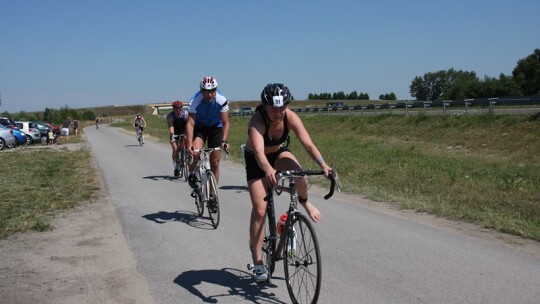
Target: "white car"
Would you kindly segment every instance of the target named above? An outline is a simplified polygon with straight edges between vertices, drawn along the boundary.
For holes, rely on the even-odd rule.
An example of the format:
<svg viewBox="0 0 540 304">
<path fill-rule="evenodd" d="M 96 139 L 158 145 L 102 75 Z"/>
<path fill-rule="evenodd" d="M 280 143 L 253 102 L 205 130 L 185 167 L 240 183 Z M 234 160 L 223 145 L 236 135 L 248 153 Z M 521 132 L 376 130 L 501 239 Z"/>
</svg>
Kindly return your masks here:
<svg viewBox="0 0 540 304">
<path fill-rule="evenodd" d="M 0 150 L 2 150 L 9 146 L 13 146 L 16 144 L 16 140 L 12 130 L 8 128 L 4 129 L 0 127 Z"/>
<path fill-rule="evenodd" d="M 28 144 L 32 144 L 34 142 L 40 142 L 42 136 L 46 136 L 46 133 L 44 134 L 39 130 L 37 125 L 35 122 L 27 121 L 16 121 L 15 123 L 17 127 L 30 137 Z"/>
</svg>

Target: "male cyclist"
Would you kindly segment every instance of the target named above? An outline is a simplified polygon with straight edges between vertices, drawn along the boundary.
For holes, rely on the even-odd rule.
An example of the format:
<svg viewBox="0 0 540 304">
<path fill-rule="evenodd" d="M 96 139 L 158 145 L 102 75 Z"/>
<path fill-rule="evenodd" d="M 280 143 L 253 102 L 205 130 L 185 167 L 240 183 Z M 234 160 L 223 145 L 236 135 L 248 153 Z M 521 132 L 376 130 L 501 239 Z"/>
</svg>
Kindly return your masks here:
<svg viewBox="0 0 540 304">
<path fill-rule="evenodd" d="M 178 149 L 184 146 L 184 141 L 180 141 L 178 146 L 175 139 L 175 135 L 179 135 L 184 134 L 188 118 L 188 114 L 187 111 L 182 109 L 183 105 L 183 101 L 175 101 L 172 103 L 173 111 L 168 114 L 166 118 L 169 131 L 171 148 L 172 148 L 172 156 L 174 172 L 174 176 L 177 177 L 179 176 L 179 169 L 177 165 Z"/>
<path fill-rule="evenodd" d="M 211 76 L 205 76 L 200 83 L 200 90 L 194 94 L 189 103 L 189 113 L 186 130 L 188 153 L 194 157 L 193 149 L 202 149 L 206 143 L 208 147 L 212 148 L 221 147 L 226 150 L 228 149 L 227 139 L 229 132 L 229 116 L 228 112 L 229 108 L 226 98 L 217 90 L 218 84 L 215 78 Z M 219 183 L 219 175 L 220 151 L 213 151 L 210 156 L 210 162 L 211 170 L 215 176 L 217 182 Z M 190 174 L 188 180 L 191 187 L 196 187 L 193 171 L 196 166 L 197 162 L 193 161 L 189 168 Z"/>
<path fill-rule="evenodd" d="M 136 134 L 137 136 L 137 129 L 140 130 L 141 136 L 143 140 L 143 144 L 145 143 L 144 141 L 144 137 L 143 132 L 145 125 L 146 127 L 146 122 L 143 116 L 139 113 L 138 113 L 134 119 L 132 126 L 135 128 Z"/>
</svg>

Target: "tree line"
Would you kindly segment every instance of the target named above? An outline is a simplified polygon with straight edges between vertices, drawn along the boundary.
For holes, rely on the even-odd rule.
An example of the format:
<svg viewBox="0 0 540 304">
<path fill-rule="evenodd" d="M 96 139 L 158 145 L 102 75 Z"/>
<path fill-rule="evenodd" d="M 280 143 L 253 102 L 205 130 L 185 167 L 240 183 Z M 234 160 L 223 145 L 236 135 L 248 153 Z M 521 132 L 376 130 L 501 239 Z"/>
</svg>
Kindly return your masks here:
<svg viewBox="0 0 540 304">
<path fill-rule="evenodd" d="M 540 95 L 540 49 L 535 49 L 532 54 L 518 61 L 511 75 L 505 75 L 501 73 L 498 78 L 486 76 L 479 78 L 474 71 L 467 71 L 450 69 L 427 73 L 422 76 L 416 76 L 409 87 L 411 96 L 418 101 L 428 101 L 461 100 L 471 98 L 505 97 L 516 96 L 527 96 Z M 370 100 L 368 93 L 358 93 L 354 90 L 349 94 L 345 94 L 343 91 L 331 93 L 308 93 L 308 100 Z M 397 96 L 392 92 L 391 93 L 379 95 L 379 100 L 397 100 Z"/>
<path fill-rule="evenodd" d="M 46 108 L 41 117 L 41 113 L 31 113 L 23 111 L 17 112 L 19 113 L 10 114 L 6 112 L 2 113 L 2 116 L 6 116 L 11 118 L 17 121 L 45 121 L 50 122 L 56 124 L 61 124 L 65 119 L 69 117 L 72 119 L 81 120 L 81 121 L 88 120 L 93 121 L 97 117 L 95 111 L 91 110 L 77 111 L 66 106 L 59 109 Z"/>
</svg>

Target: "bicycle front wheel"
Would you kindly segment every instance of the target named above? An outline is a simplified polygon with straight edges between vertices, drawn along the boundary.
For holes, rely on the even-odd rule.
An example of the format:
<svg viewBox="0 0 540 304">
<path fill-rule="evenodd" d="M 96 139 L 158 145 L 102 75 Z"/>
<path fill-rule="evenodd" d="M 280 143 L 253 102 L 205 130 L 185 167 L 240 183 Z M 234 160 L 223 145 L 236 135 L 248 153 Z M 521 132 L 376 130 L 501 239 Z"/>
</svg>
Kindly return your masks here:
<svg viewBox="0 0 540 304">
<path fill-rule="evenodd" d="M 218 226 L 220 221 L 220 211 L 218 191 L 217 182 L 214 175 L 211 171 L 207 171 L 207 181 L 205 189 L 206 198 L 208 199 L 207 206 L 208 212 L 212 223 L 215 230 Z"/>
<path fill-rule="evenodd" d="M 293 303 L 317 303 L 320 291 L 322 271 L 320 249 L 313 225 L 305 215 L 297 212 L 291 220 L 288 227 L 283 251 L 285 280 L 290 297 Z"/>
<path fill-rule="evenodd" d="M 182 178 L 184 177 L 184 173 L 185 163 L 183 158 L 184 156 L 184 151 L 180 150 L 179 150 L 176 163 L 177 163 L 177 167 L 176 168 L 178 171 L 178 178 Z"/>
<path fill-rule="evenodd" d="M 181 153 L 181 163 L 183 164 L 181 170 L 180 168 L 181 175 L 182 173 L 186 182 L 188 181 L 189 169 L 188 163 L 189 165 L 188 155 L 185 149 L 180 149 Z"/>
</svg>

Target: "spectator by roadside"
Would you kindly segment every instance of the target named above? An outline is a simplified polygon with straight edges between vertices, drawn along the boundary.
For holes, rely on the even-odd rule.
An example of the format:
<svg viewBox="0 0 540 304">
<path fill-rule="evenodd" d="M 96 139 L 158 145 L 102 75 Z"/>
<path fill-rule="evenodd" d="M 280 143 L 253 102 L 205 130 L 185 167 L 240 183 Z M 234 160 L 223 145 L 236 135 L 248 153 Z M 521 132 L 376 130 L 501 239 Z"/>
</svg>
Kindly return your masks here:
<svg viewBox="0 0 540 304">
<path fill-rule="evenodd" d="M 62 125 L 61 134 L 64 139 L 64 143 L 68 144 L 69 142 L 69 130 L 71 123 L 71 118 L 69 117 L 64 120 Z"/>
<path fill-rule="evenodd" d="M 74 134 L 77 135 L 78 135 L 78 122 L 77 120 L 73 120 L 73 126 Z"/>
<path fill-rule="evenodd" d="M 55 135 L 52 128 L 50 128 L 49 126 L 47 135 L 48 139 L 48 145 L 53 145 L 54 141 Z"/>
</svg>

